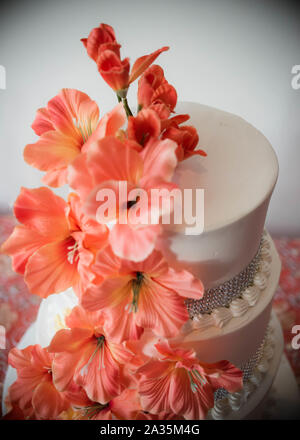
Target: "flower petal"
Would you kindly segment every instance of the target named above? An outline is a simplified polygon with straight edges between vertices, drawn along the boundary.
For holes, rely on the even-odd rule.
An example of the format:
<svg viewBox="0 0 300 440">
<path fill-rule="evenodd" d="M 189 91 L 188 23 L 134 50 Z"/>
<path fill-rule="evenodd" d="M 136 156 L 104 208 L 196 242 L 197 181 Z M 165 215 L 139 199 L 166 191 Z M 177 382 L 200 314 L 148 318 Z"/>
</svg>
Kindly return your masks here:
<svg viewBox="0 0 300 440">
<path fill-rule="evenodd" d="M 120 379 L 120 367 L 113 357 L 108 346 L 104 343 L 100 348 L 96 349 L 96 341 L 94 345 L 90 345 L 86 351 L 83 362 L 77 368 L 74 378 L 77 384 L 83 387 L 91 400 L 105 404 L 121 393 L 124 387 Z"/>
<path fill-rule="evenodd" d="M 122 260 L 122 265 L 120 271 L 127 274 L 132 273 L 139 271 L 139 272 L 146 273 L 149 277 L 153 278 L 157 278 L 164 274 L 167 275 L 168 271 L 168 265 L 160 251 L 154 250 L 146 259 L 142 261 L 137 263 L 129 260 Z"/>
<path fill-rule="evenodd" d="M 152 97 L 156 89 L 165 81 L 163 69 L 158 65 L 153 65 L 147 69 L 144 73 L 139 80 L 138 85 L 138 102 L 140 106 L 146 108 L 150 106 L 152 102 Z"/>
<path fill-rule="evenodd" d="M 111 309 L 117 306 L 119 306 L 126 297 L 131 295 L 131 290 L 130 281 L 131 277 L 126 276 L 120 277 L 108 278 L 98 285 L 92 285 L 87 288 L 82 298 L 82 305 L 86 310 L 91 311 L 95 311 L 108 308 Z"/>
<path fill-rule="evenodd" d="M 176 153 L 177 145 L 174 141 L 168 140 L 156 140 L 152 139 L 146 146 L 141 153 L 141 155 L 144 161 L 143 182 L 156 178 L 164 179 L 166 181 L 170 181 L 177 165 L 177 160 Z M 142 184 L 145 185 L 146 183 Z"/>
<path fill-rule="evenodd" d="M 45 174 L 42 178 L 42 182 L 46 185 L 56 188 L 64 185 L 69 182 L 68 181 L 68 169 L 64 167 L 60 168 L 51 170 L 45 173 Z"/>
<path fill-rule="evenodd" d="M 107 49 L 100 52 L 97 61 L 98 70 L 102 77 L 113 90 L 117 91 L 128 88 L 129 83 L 129 70 L 130 68 L 129 59 L 127 58 L 121 61 L 117 54 L 111 50 Z"/>
<path fill-rule="evenodd" d="M 32 404 L 34 408 L 37 415 L 42 419 L 55 419 L 61 412 L 65 410 L 70 406 L 70 402 L 55 388 L 52 382 L 43 382 L 38 385 L 35 389 L 32 398 Z"/>
<path fill-rule="evenodd" d="M 243 375 L 242 371 L 226 360 L 224 360 L 213 364 L 209 364 L 201 363 L 201 368 L 210 383 L 215 389 L 220 388 L 224 388 L 231 393 L 235 392 L 241 389 L 243 385 Z"/>
<path fill-rule="evenodd" d="M 159 86 L 154 92 L 152 96 L 152 102 L 161 102 L 165 104 L 171 111 L 175 108 L 177 101 L 177 93 L 174 87 L 167 82 L 165 82 Z"/>
<path fill-rule="evenodd" d="M 127 146 L 112 136 L 107 137 L 91 145 L 87 160 L 87 164 L 94 179 L 97 184 L 107 181 L 126 181 L 134 183 L 138 183 L 143 171 L 143 161 L 139 154 L 131 148 Z"/>
<path fill-rule="evenodd" d="M 96 127 L 99 117 L 99 110 L 95 101 L 92 101 L 88 95 L 80 91 L 73 89 L 63 89 L 60 93 L 48 102 L 48 109 L 51 119 L 55 128 L 81 145 L 86 141 L 89 136 Z"/>
<path fill-rule="evenodd" d="M 35 231 L 21 225 L 15 227 L 12 233 L 7 240 L 3 243 L 1 247 L 1 251 L 11 256 L 12 258 L 12 266 L 14 271 L 21 274 L 24 274 L 26 265 L 28 260 L 30 256 L 42 246 L 47 243 L 48 239 L 44 236 Z"/>
<path fill-rule="evenodd" d="M 87 50 L 88 55 L 96 62 L 97 61 L 99 48 L 102 44 L 114 42 L 116 41 L 114 31 L 112 27 L 106 24 L 102 23 L 96 28 L 93 28 L 89 34 L 88 38 L 81 39 L 82 43 L 83 43 Z"/>
<path fill-rule="evenodd" d="M 136 117 L 131 116 L 128 120 L 128 138 L 133 140 L 139 143 L 140 145 L 145 146 L 151 138 L 157 139 L 161 131 L 160 120 L 155 111 L 149 109 L 145 109 L 140 111 Z"/>
<path fill-rule="evenodd" d="M 162 52 L 166 51 L 170 48 L 168 47 L 161 47 L 163 48 L 159 49 L 152 53 L 148 55 L 143 56 L 137 59 L 134 64 L 131 71 L 129 80 L 129 84 L 131 83 L 139 77 L 155 60 Z"/>
<path fill-rule="evenodd" d="M 75 241 L 71 237 L 62 241 L 48 244 L 42 247 L 34 254 L 29 258 L 25 272 L 25 281 L 28 287 L 31 292 L 45 298 L 51 294 L 62 292 L 77 282 L 79 277 L 76 263 L 72 264 L 68 261 L 69 248 L 74 245 Z"/>
<path fill-rule="evenodd" d="M 85 344 L 86 344 L 93 335 L 93 330 L 86 328 L 74 328 L 72 329 L 63 329 L 58 331 L 54 336 L 48 348 L 49 352 L 55 353 L 64 352 L 72 353 L 78 351 Z"/>
<path fill-rule="evenodd" d="M 170 377 L 169 398 L 170 412 L 183 415 L 187 420 L 201 420 L 205 419 L 208 410 L 214 406 L 214 397 L 212 388 L 208 383 L 202 384 L 198 381 L 194 380 L 197 385 L 197 389 L 194 393 L 191 388 L 191 384 L 186 370 L 182 369 L 176 369 Z"/>
<path fill-rule="evenodd" d="M 35 230 L 40 234 L 46 237 L 49 243 L 52 240 L 57 240 L 65 238 L 69 234 L 69 230 L 65 215 L 66 202 L 60 197 L 56 195 L 49 189 L 44 187 L 41 187 L 36 189 L 31 189 L 21 188 L 21 192 L 14 205 L 14 212 L 17 219 L 26 226 Z"/>
<path fill-rule="evenodd" d="M 104 318 L 101 310 L 94 312 L 90 312 L 84 309 L 80 306 L 75 306 L 72 310 L 70 314 L 65 318 L 66 324 L 69 328 L 80 328 L 89 329 L 93 335 L 95 328 L 103 326 Z"/>
<path fill-rule="evenodd" d="M 188 313 L 184 303 L 184 300 L 174 292 L 169 290 L 155 282 L 156 281 L 146 279 L 141 288 L 136 316 L 136 321 L 139 326 L 152 329 L 157 335 L 164 337 L 175 337 L 178 333 L 182 326 L 188 319 Z"/>
<path fill-rule="evenodd" d="M 131 420 L 135 419 L 138 413 L 141 409 L 141 407 L 137 390 L 131 389 L 125 389 L 121 395 L 113 399 L 110 405 L 111 410 L 115 417 L 120 420 Z"/>
<path fill-rule="evenodd" d="M 136 317 L 134 312 L 130 310 L 130 300 L 133 296 L 131 294 L 129 298 L 125 296 L 122 302 L 115 307 L 107 310 L 108 317 L 105 324 L 105 330 L 111 340 L 117 343 L 121 343 L 124 341 L 131 341 L 138 340 L 142 335 L 144 331 L 142 327 L 138 325 L 136 321 Z M 122 315 L 122 320 L 118 319 Z"/>
<path fill-rule="evenodd" d="M 87 153 L 82 153 L 76 158 L 68 168 L 68 182 L 71 188 L 77 191 L 77 192 L 83 200 L 88 196 L 93 189 L 95 184 L 93 177 L 90 172 L 87 160 Z"/>
<path fill-rule="evenodd" d="M 53 382 L 58 390 L 62 392 L 68 389 L 68 388 L 72 382 L 76 367 L 82 358 L 83 354 L 83 350 L 79 350 L 72 353 L 64 352 L 55 354 L 55 355 L 52 367 L 53 377 Z"/>
<path fill-rule="evenodd" d="M 69 165 L 80 153 L 81 144 L 80 144 L 73 138 L 56 131 L 49 131 L 44 133 L 36 143 L 27 145 L 24 150 L 24 160 L 30 165 L 42 171 L 47 171 L 58 170 Z"/>
<path fill-rule="evenodd" d="M 114 253 L 121 258 L 128 259 L 137 262 L 141 261 L 148 257 L 154 249 L 156 239 L 160 231 L 160 225 L 151 225 L 133 229 L 127 224 L 116 224 L 111 231 L 109 237 L 109 241 Z"/>
<path fill-rule="evenodd" d="M 37 111 L 35 119 L 32 125 L 31 126 L 32 128 L 38 136 L 40 136 L 44 133 L 51 130 L 55 130 L 51 120 L 51 117 L 47 108 L 41 108 Z"/>
<path fill-rule="evenodd" d="M 105 114 L 101 119 L 92 134 L 82 148 L 82 153 L 88 151 L 90 145 L 94 142 L 103 138 L 107 136 L 114 136 L 117 132 L 125 123 L 127 119 L 123 104 L 120 103 L 111 111 Z"/>
<path fill-rule="evenodd" d="M 103 277 L 111 276 L 118 274 L 120 269 L 121 263 L 121 259 L 114 254 L 110 246 L 108 244 L 104 249 L 99 251 L 96 256 L 95 262 L 93 266 L 93 270 L 99 275 Z"/>
<path fill-rule="evenodd" d="M 179 271 L 174 270 L 173 268 L 169 268 L 168 272 L 163 274 L 159 276 L 156 280 L 159 284 L 161 284 L 167 288 L 174 291 L 179 295 L 183 297 L 197 299 L 202 299 L 204 292 L 204 288 L 202 282 L 198 279 L 194 277 L 191 273 L 185 270 Z"/>
</svg>

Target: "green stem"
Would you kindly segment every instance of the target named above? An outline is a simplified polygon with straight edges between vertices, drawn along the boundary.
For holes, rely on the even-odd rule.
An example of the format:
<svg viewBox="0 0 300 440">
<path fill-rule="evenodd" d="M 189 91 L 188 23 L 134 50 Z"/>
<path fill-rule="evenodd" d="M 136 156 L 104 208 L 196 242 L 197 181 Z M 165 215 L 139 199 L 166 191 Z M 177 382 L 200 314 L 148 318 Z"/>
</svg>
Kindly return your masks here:
<svg viewBox="0 0 300 440">
<path fill-rule="evenodd" d="M 133 116 L 133 115 L 130 108 L 128 104 L 127 98 L 122 98 L 122 102 L 128 119 L 129 116 Z"/>
</svg>

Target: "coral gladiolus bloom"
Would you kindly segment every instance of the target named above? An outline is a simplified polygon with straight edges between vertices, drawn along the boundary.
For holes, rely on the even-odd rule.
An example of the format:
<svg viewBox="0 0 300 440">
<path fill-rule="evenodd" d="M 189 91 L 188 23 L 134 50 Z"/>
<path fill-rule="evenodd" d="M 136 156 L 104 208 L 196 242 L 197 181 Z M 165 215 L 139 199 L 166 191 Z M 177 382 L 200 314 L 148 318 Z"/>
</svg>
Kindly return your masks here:
<svg viewBox="0 0 300 440">
<path fill-rule="evenodd" d="M 136 261 L 140 261 L 147 257 L 154 249 L 156 239 L 160 231 L 159 217 L 162 213 L 159 206 L 155 206 L 155 201 L 151 206 L 151 189 L 169 189 L 163 197 L 167 198 L 171 191 L 177 186 L 170 182 L 177 163 L 175 151 L 178 145 L 174 142 L 169 140 L 164 141 L 154 140 L 148 142 L 146 147 L 139 153 L 133 148 L 113 137 L 107 137 L 91 145 L 88 152 L 78 157 L 70 167 L 70 185 L 80 194 L 81 198 L 86 200 L 85 208 L 88 215 L 95 218 L 101 207 L 111 203 L 111 217 L 107 218 L 107 223 L 114 221 L 116 222 L 110 230 L 109 241 L 116 255 L 120 257 Z M 134 199 L 125 201 L 124 205 L 120 206 L 119 182 L 127 182 L 128 194 L 131 190 L 135 190 L 136 195 Z M 112 190 L 116 198 L 105 201 L 97 201 L 99 190 Z M 139 208 L 141 211 L 140 222 L 134 225 L 130 218 Z M 140 188 L 148 194 L 148 203 L 141 203 L 145 200 L 138 200 Z M 156 223 L 150 219 L 152 213 L 154 213 L 153 217 Z M 104 218 L 98 220 L 104 222 Z"/>
<path fill-rule="evenodd" d="M 67 183 L 67 170 L 68 166 L 79 154 L 87 149 L 91 139 L 100 138 L 106 135 L 114 135 L 116 130 L 122 126 L 126 120 L 126 116 L 122 106 L 118 106 L 111 112 L 99 121 L 99 110 L 97 104 L 89 98 L 86 94 L 76 90 L 70 89 L 64 89 L 55 97 L 49 101 L 46 108 L 39 109 L 32 127 L 35 132 L 40 138 L 36 143 L 27 145 L 24 151 L 24 157 L 26 162 L 42 171 L 47 171 L 42 181 L 49 186 L 57 187 Z"/>
<path fill-rule="evenodd" d="M 98 70 L 102 77 L 107 83 L 114 91 L 118 91 L 129 88 L 129 77 L 130 65 L 128 57 L 121 61 L 119 56 L 112 50 L 106 50 L 99 54 L 99 57 L 97 61 Z"/>
<path fill-rule="evenodd" d="M 99 274 L 101 275 L 101 267 L 106 267 L 106 276 L 109 272 L 107 266 L 112 265 L 111 275 L 98 285 L 91 285 L 85 292 L 82 298 L 82 305 L 88 310 L 96 310 L 103 309 L 107 315 L 105 326 L 107 332 L 113 340 L 120 342 L 124 340 L 139 339 L 144 329 L 152 329 L 155 334 L 165 337 L 175 337 L 182 326 L 188 319 L 188 314 L 184 302 L 185 298 L 200 299 L 203 295 L 203 284 L 185 270 L 178 272 L 168 266 L 160 253 L 156 250 L 145 260 L 139 263 L 133 263 L 129 261 L 120 261 L 120 270 L 116 273 L 116 262 L 112 258 L 108 248 L 97 254 L 96 263 L 94 267 L 95 271 L 100 270 Z"/>
<path fill-rule="evenodd" d="M 93 28 L 90 33 L 88 37 L 81 40 L 87 50 L 88 55 L 96 62 L 102 47 L 106 48 L 110 45 L 116 43 L 115 33 L 112 27 L 109 25 L 102 23 L 97 28 Z"/>
<path fill-rule="evenodd" d="M 191 419 L 195 420 L 204 419 L 208 410 L 214 406 L 214 391 L 219 388 L 223 387 L 230 392 L 235 392 L 242 388 L 242 371 L 237 368 L 228 361 L 221 361 L 211 364 L 204 363 L 197 359 L 195 352 L 192 350 L 185 350 L 181 348 L 171 348 L 166 341 L 156 344 L 159 359 L 150 359 L 146 364 L 139 368 L 138 374 L 140 374 L 139 389 L 143 409 L 152 413 L 156 414 L 164 411 L 170 413 L 182 415 L 186 419 Z"/>
<path fill-rule="evenodd" d="M 115 33 L 111 26 L 102 23 L 96 28 L 92 29 L 88 37 L 81 40 L 86 48 L 88 54 L 97 64 L 99 73 L 112 89 L 118 92 L 127 90 L 130 84 L 138 78 L 155 60 L 162 52 L 168 50 L 168 47 L 163 47 L 148 55 L 143 56 L 137 59 L 134 64 L 130 74 L 130 65 L 128 57 L 121 61 L 120 54 L 120 45 L 116 42 Z"/>
<path fill-rule="evenodd" d="M 163 139 L 171 139 L 175 141 L 178 145 L 176 152 L 178 161 L 184 160 L 194 155 L 208 156 L 202 149 L 194 150 L 198 144 L 199 138 L 197 131 L 194 126 L 178 126 L 177 124 L 173 123 L 170 127 L 165 130 L 162 136 Z"/>
<path fill-rule="evenodd" d="M 160 115 L 161 119 L 167 119 L 175 107 L 177 102 L 177 94 L 175 88 L 169 84 L 165 78 L 163 69 L 157 65 L 151 65 L 144 73 L 140 79 L 138 85 L 138 103 L 140 108 L 151 108 L 156 111 Z"/>
<path fill-rule="evenodd" d="M 86 284 L 95 277 L 89 268 L 94 259 L 94 253 L 106 243 L 108 231 L 106 227 L 86 217 L 82 212 L 80 198 L 75 194 L 70 194 L 68 204 L 60 197 L 56 195 L 48 188 L 43 187 L 35 189 L 22 188 L 20 194 L 15 203 L 14 210 L 15 216 L 21 224 L 16 226 L 12 234 L 2 246 L 2 251 L 12 256 L 14 270 L 23 275 L 30 291 L 44 298 L 51 294 L 63 291 L 73 286 L 76 291 L 80 292 L 82 283 Z"/>
<path fill-rule="evenodd" d="M 130 84 L 138 78 L 155 60 L 161 53 L 169 49 L 168 47 L 163 47 L 150 54 L 141 57 L 136 60 L 132 68 L 131 72 L 129 72 L 130 68 L 129 58 L 121 60 L 116 51 L 109 48 L 100 52 L 97 61 L 98 71 L 111 88 L 117 92 L 123 90 L 127 90 Z"/>
<path fill-rule="evenodd" d="M 125 389 L 121 394 L 105 404 L 90 401 L 86 406 L 79 409 L 73 410 L 70 417 L 66 414 L 67 418 L 74 420 L 135 420 L 140 413 L 141 407 L 137 390 L 133 389 Z"/>
<path fill-rule="evenodd" d="M 103 328 L 105 321 L 105 316 L 100 312 L 91 313 L 87 312 L 78 305 L 72 311 L 70 315 L 66 317 L 66 325 L 70 328 L 58 331 L 52 340 L 49 347 L 50 352 L 56 353 L 53 365 L 53 372 L 54 382 L 57 388 L 62 391 L 68 388 L 70 382 L 74 379 L 75 383 L 83 388 L 90 400 L 103 404 L 107 403 L 120 394 L 127 387 L 129 380 L 124 372 L 124 366 L 132 357 L 132 353 L 125 348 L 124 345 L 114 343 L 108 338 L 106 333 Z"/>
<path fill-rule="evenodd" d="M 11 386 L 9 390 L 10 400 L 14 409 L 15 405 L 23 412 L 25 417 L 43 419 L 55 419 L 59 414 L 70 406 L 70 402 L 67 393 L 61 393 L 54 386 L 52 378 L 52 364 L 54 355 L 49 353 L 39 345 L 32 345 L 22 350 L 14 348 L 10 351 L 8 359 L 10 365 L 17 369 L 18 378 Z"/>
<path fill-rule="evenodd" d="M 128 138 L 135 141 L 144 147 L 151 138 L 158 139 L 161 132 L 161 125 L 160 120 L 156 112 L 150 109 L 146 109 L 140 111 L 136 117 L 132 116 L 128 118 Z"/>
</svg>

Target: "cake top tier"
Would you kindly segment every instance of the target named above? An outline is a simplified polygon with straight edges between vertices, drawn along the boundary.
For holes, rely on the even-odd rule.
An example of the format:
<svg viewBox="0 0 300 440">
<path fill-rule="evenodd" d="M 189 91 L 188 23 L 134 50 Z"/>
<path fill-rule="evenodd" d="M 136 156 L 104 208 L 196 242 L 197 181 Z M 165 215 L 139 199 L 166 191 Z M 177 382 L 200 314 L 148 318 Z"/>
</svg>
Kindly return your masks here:
<svg viewBox="0 0 300 440">
<path fill-rule="evenodd" d="M 236 221 L 255 209 L 259 205 L 271 194 L 278 176 L 278 163 L 275 153 L 267 139 L 254 127 L 238 116 L 210 107 L 194 103 L 179 103 L 177 113 L 187 113 L 191 115 L 190 123 L 197 128 L 199 136 L 199 146 L 207 152 L 207 158 L 195 156 L 180 163 L 173 180 L 182 188 L 204 188 L 204 230 L 208 231 L 220 228 Z"/>
</svg>

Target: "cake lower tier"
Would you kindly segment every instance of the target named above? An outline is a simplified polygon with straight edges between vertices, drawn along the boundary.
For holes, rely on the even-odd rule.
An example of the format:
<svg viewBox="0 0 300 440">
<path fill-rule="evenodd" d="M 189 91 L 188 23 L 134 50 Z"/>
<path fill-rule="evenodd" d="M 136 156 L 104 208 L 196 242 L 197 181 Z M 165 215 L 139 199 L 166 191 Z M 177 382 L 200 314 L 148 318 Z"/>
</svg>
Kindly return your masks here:
<svg viewBox="0 0 300 440">
<path fill-rule="evenodd" d="M 280 275 L 281 263 L 274 244 L 270 236 L 266 234 L 264 238 L 264 244 L 262 250 L 263 256 L 260 262 L 260 266 L 254 280 L 254 284 L 241 293 L 240 297 L 234 299 L 225 307 L 217 307 L 210 313 L 205 313 L 197 315 L 187 322 L 178 338 L 174 339 L 170 342 L 175 344 L 180 341 L 180 345 L 186 348 L 195 350 L 199 359 L 205 362 L 211 363 L 226 359 L 240 367 L 248 364 L 251 359 L 256 357 L 262 346 L 270 317 L 273 299 Z"/>
<path fill-rule="evenodd" d="M 228 294 L 229 302 L 224 306 L 211 307 L 210 313 L 198 313 L 199 304 L 194 305 L 192 317 L 183 327 L 178 337 L 169 340 L 170 346 L 180 344 L 181 347 L 194 350 L 201 361 L 211 363 L 223 360 L 228 360 L 243 371 L 244 388 L 241 392 L 230 395 L 220 388 L 215 394 L 215 405 L 208 417 L 217 418 L 223 418 L 233 411 L 237 418 L 242 418 L 259 403 L 270 387 L 278 367 L 283 345 L 280 326 L 273 316 L 270 324 L 272 301 L 279 279 L 281 263 L 273 242 L 269 235 L 265 233 L 262 240 L 261 256 L 251 285 L 239 292 L 239 296 Z M 65 327 L 65 317 L 78 302 L 77 296 L 70 290 L 63 293 L 50 296 L 41 303 L 36 323 L 21 341 L 21 347 L 33 344 L 39 344 L 43 347 L 47 347 L 56 332 L 60 329 Z M 5 385 L 7 390 L 8 385 L 15 379 L 15 371 L 9 369 Z M 240 413 L 240 408 L 245 405 L 246 409 Z M 273 357 L 274 347 L 276 356 Z M 250 401 L 257 402 L 250 405 Z M 252 399 L 252 395 L 257 397 Z"/>
<path fill-rule="evenodd" d="M 260 418 L 261 407 L 269 391 L 276 376 L 282 356 L 284 344 L 281 326 L 274 312 L 273 312 L 268 326 L 261 352 L 249 377 L 244 375 L 244 385 L 242 390 L 233 394 L 218 390 L 215 396 L 215 405 L 213 409 L 209 411 L 207 418 L 218 420 L 237 420 L 249 418 Z"/>
<path fill-rule="evenodd" d="M 283 338 L 280 324 L 274 313 L 273 313 L 269 324 L 260 356 L 256 363 L 251 375 L 244 382 L 244 386 L 242 390 L 232 394 L 223 392 L 221 389 L 215 393 L 215 405 L 213 409 L 209 411 L 207 419 L 221 419 L 234 420 L 247 418 L 253 414 L 257 414 L 257 409 L 266 396 L 272 384 L 277 372 L 283 350 Z M 21 349 L 36 343 L 37 323 L 35 323 L 26 332 L 17 347 Z M 9 366 L 6 376 L 3 389 L 2 412 L 6 414 L 5 400 L 9 387 L 17 378 L 15 369 Z"/>
</svg>

